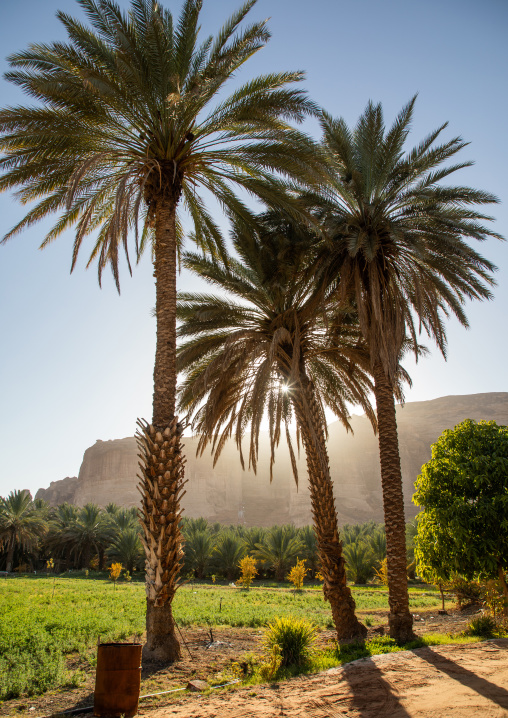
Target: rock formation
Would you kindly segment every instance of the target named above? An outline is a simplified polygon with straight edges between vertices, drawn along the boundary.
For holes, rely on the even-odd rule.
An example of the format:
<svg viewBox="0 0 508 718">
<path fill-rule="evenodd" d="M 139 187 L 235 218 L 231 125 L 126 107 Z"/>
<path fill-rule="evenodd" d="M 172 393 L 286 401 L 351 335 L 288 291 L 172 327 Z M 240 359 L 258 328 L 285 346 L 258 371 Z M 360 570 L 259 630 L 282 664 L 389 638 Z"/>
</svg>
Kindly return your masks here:
<svg viewBox="0 0 508 718">
<path fill-rule="evenodd" d="M 237 451 L 232 442 L 226 446 L 215 468 L 209 454 L 196 458 L 197 437 L 185 437 L 187 492 L 183 499 L 185 515 L 192 517 L 203 516 L 210 520 L 225 523 L 267 526 L 290 522 L 300 526 L 311 522 L 310 502 L 306 479 L 305 456 L 301 455 L 298 463 L 299 489 L 293 480 L 288 450 L 282 441 L 277 452 L 273 483 L 269 482 L 269 443 L 267 434 L 260 436 L 260 458 L 257 475 L 250 471 L 242 471 Z M 468 418 L 476 420 L 491 419 L 508 426 L 508 393 L 489 393 L 475 395 L 451 396 L 424 402 L 412 402 L 397 408 L 397 412 L 404 491 L 407 518 L 413 517 L 418 510 L 411 502 L 415 481 L 423 464 L 431 458 L 431 446 L 443 431 Z M 351 422 L 354 434 L 348 433 L 339 422 L 330 423 L 328 446 L 340 524 L 355 523 L 372 519 L 383 521 L 383 516 L 377 439 L 366 417 L 353 416 Z M 54 505 L 66 501 L 82 505 L 90 501 L 105 507 L 110 501 L 125 506 L 138 505 L 137 478 L 137 450 L 134 438 L 98 442 L 85 451 L 78 479 L 65 479 L 36 494 Z"/>
<path fill-rule="evenodd" d="M 49 487 L 46 489 L 39 489 L 35 495 L 35 499 L 42 499 L 52 506 L 56 506 L 65 502 L 70 503 L 74 503 L 78 482 L 78 477 L 67 477 L 63 479 L 51 482 Z"/>
</svg>

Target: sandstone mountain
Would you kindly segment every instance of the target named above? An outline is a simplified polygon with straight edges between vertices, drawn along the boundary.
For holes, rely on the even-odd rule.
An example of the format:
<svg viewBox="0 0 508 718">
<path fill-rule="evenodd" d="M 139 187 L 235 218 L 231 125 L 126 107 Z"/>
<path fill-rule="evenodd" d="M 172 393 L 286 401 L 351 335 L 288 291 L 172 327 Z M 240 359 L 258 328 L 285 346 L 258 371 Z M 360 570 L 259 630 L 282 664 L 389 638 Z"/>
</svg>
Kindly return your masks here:
<svg viewBox="0 0 508 718">
<path fill-rule="evenodd" d="M 242 471 L 236 447 L 231 443 L 227 445 L 214 468 L 209 453 L 196 458 L 197 437 L 185 437 L 187 492 L 183 499 L 185 515 L 192 517 L 203 516 L 210 520 L 224 523 L 268 526 L 291 522 L 299 526 L 311 523 L 310 503 L 303 452 L 298 463 L 300 485 L 297 489 L 292 475 L 289 454 L 283 442 L 277 451 L 273 483 L 269 483 L 269 443 L 267 434 L 260 436 L 260 459 L 257 475 L 250 471 Z M 408 403 L 403 407 L 397 407 L 397 412 L 406 513 L 408 519 L 418 511 L 411 501 L 415 481 L 423 464 L 431 458 L 431 446 L 445 429 L 453 427 L 466 418 L 492 420 L 508 426 L 508 393 L 487 393 L 483 394 L 444 397 L 429 401 Z M 382 521 L 383 517 L 377 440 L 366 416 L 353 416 L 351 422 L 354 434 L 348 433 L 339 422 L 330 423 L 328 446 L 340 524 L 361 522 L 371 519 Z M 48 489 L 38 491 L 36 497 L 45 499 L 53 505 L 66 501 L 82 505 L 90 501 L 105 507 L 110 501 L 126 507 L 139 504 L 137 488 L 137 450 L 134 438 L 98 442 L 85 451 L 78 478 L 68 478 L 52 483 Z"/>
</svg>

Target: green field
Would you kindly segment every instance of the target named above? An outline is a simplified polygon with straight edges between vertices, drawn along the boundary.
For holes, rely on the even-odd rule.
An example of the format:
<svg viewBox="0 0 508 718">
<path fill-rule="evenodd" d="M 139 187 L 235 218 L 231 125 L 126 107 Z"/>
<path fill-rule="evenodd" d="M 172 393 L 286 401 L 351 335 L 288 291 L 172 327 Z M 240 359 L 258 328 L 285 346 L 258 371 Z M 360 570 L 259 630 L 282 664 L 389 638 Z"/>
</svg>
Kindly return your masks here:
<svg viewBox="0 0 508 718">
<path fill-rule="evenodd" d="M 144 632 L 145 595 L 143 582 L 119 583 L 115 589 L 110 581 L 67 577 L 38 577 L 0 579 L 0 701 L 25 693 L 37 694 L 58 686 L 75 685 L 80 681 L 80 674 L 66 669 L 66 656 L 77 654 L 87 661 L 93 662 L 92 647 L 97 643 L 98 635 L 103 640 L 121 640 Z M 195 584 L 183 586 L 178 592 L 174 604 L 175 619 L 182 626 L 196 625 L 263 626 L 277 616 L 289 615 L 311 619 L 320 628 L 331 627 L 329 605 L 323 601 L 321 590 L 313 587 L 296 594 L 286 588 L 256 586 L 248 592 L 226 585 Z M 352 588 L 359 612 L 387 608 L 387 590 L 381 587 Z M 410 589 L 411 606 L 415 609 L 439 605 L 439 594 L 429 587 Z"/>
</svg>

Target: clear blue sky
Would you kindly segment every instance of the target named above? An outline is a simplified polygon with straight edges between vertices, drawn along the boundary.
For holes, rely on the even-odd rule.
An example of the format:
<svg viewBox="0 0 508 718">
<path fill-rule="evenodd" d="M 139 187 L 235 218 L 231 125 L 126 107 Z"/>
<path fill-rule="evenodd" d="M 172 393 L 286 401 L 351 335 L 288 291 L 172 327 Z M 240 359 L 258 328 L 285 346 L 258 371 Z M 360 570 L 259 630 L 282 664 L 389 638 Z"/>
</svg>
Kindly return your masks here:
<svg viewBox="0 0 508 718">
<path fill-rule="evenodd" d="M 69 275 L 72 235 L 63 236 L 43 252 L 37 250 L 46 228 L 40 224 L 0 248 L 0 405 L 1 409 L 0 496 L 14 489 L 46 487 L 50 482 L 78 472 L 84 450 L 99 438 L 104 440 L 133 435 L 137 416 L 151 417 L 155 325 L 150 313 L 154 302 L 153 280 L 148 253 L 130 278 L 124 270 L 120 298 L 108 274 L 100 291 L 94 269 L 84 271 L 85 252 L 73 275 Z M 354 123 L 369 99 L 382 102 L 388 122 L 415 92 L 419 93 L 410 145 L 446 120 L 450 122 L 447 138 L 459 134 L 471 143 L 461 155 L 476 162 L 474 167 L 461 172 L 460 182 L 496 193 L 503 203 L 494 209 L 497 231 L 508 236 L 507 181 L 507 137 L 508 3 L 504 0 L 428 0 L 424 3 L 411 0 L 315 0 L 259 0 L 250 17 L 270 17 L 271 42 L 245 66 L 240 81 L 266 71 L 302 69 L 307 73 L 306 87 L 312 98 L 332 114 Z M 508 244 L 490 241 L 481 249 L 499 268 L 494 302 L 472 305 L 468 310 L 471 327 L 468 332 L 451 321 L 448 328 L 449 350 L 446 364 L 435 351 L 417 366 L 406 364 L 415 382 L 406 399 L 413 402 L 451 394 L 508 391 L 507 364 Z M 0 4 L 1 70 L 6 70 L 5 56 L 32 43 L 64 39 L 63 29 L 54 16 L 58 8 L 79 16 L 79 8 L 73 0 L 5 0 Z M 238 5 L 240 0 L 205 0 L 202 21 L 205 33 L 213 32 Z M 1 235 L 23 216 L 23 208 L 11 197 L 0 194 L 0 229 Z M 0 105 L 29 103 L 15 87 L 1 80 Z M 197 286 L 194 278 L 182 273 L 179 280 L 182 290 Z M 162 3 L 177 14 L 181 4 L 166 0 Z M 308 131 L 317 135 L 316 125 L 309 122 Z"/>
</svg>

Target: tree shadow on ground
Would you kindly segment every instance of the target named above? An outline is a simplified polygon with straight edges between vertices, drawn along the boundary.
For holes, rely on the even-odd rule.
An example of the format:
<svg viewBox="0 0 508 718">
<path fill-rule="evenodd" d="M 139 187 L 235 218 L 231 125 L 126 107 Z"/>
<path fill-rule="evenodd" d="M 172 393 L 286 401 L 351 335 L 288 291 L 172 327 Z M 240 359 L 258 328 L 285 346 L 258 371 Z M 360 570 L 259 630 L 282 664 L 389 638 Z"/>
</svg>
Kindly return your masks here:
<svg viewBox="0 0 508 718">
<path fill-rule="evenodd" d="M 508 691 L 499 685 L 491 682 L 481 677 L 450 659 L 444 656 L 434 649 L 433 651 L 418 652 L 418 657 L 436 668 L 438 671 L 446 673 L 452 679 L 457 681 L 503 708 L 508 708 Z"/>
</svg>

